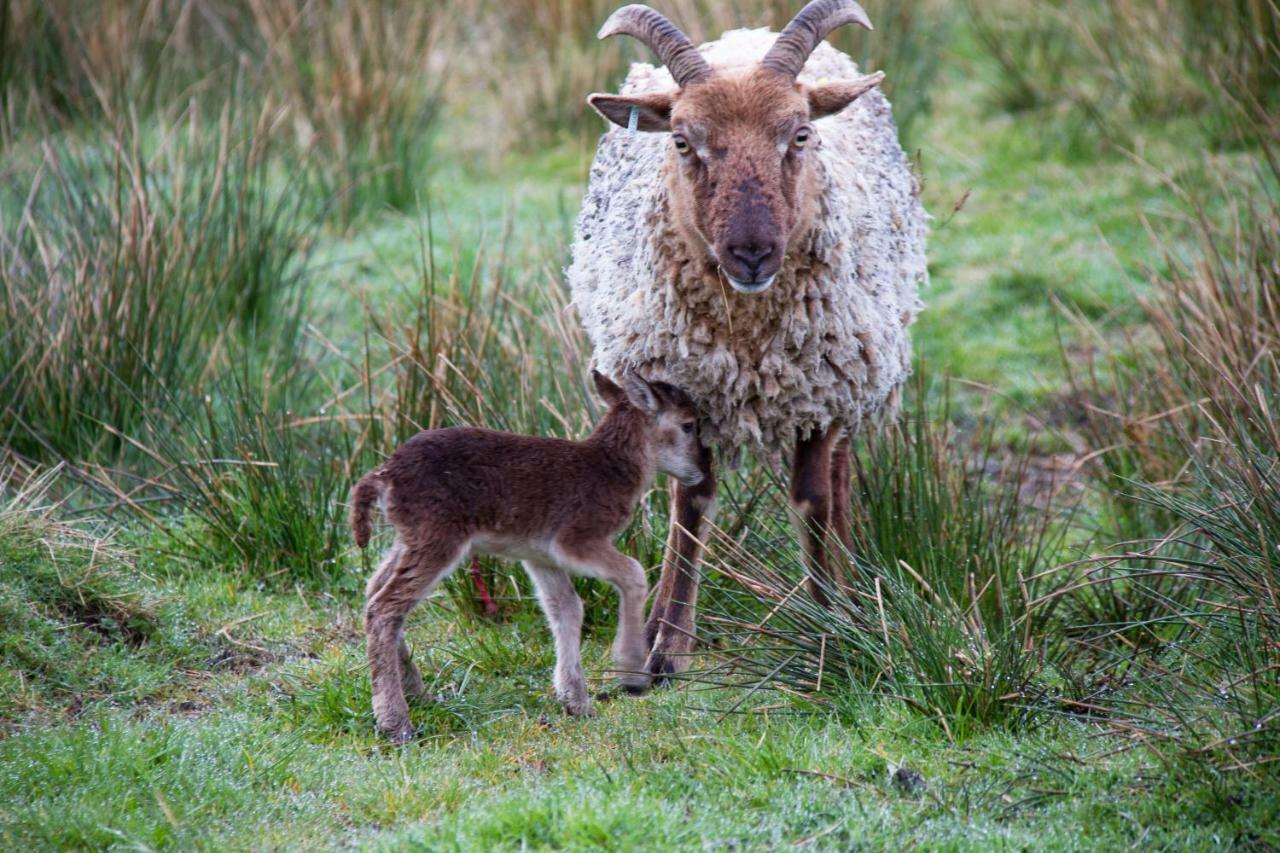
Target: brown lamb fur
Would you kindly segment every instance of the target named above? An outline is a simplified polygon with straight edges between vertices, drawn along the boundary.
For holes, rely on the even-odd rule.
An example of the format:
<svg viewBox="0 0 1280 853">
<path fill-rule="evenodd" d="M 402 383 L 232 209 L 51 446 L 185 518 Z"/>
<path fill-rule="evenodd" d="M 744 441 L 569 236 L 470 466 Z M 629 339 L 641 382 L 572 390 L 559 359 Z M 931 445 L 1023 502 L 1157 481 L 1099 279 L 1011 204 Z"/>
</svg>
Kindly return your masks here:
<svg viewBox="0 0 1280 853">
<path fill-rule="evenodd" d="M 368 585 L 366 619 L 375 714 L 381 731 L 400 740 L 411 735 L 404 693 L 421 694 L 424 685 L 403 641 L 403 621 L 408 612 L 470 554 L 485 553 L 522 560 L 533 579 L 557 642 L 556 692 L 572 714 L 590 713 L 578 650 L 582 605 L 566 580 L 569 573 L 599 577 L 617 586 L 622 597 L 615 657 L 625 685 L 642 690 L 649 678 L 639 671 L 644 658 L 642 610 L 647 591 L 642 567 L 612 547 L 658 469 L 693 483 L 700 477 L 694 405 L 679 389 L 629 376 L 624 391 L 597 373 L 594 381 L 610 408 L 593 433 L 583 442 L 527 436 L 469 427 L 423 431 L 405 443 L 382 466 L 361 479 L 352 492 L 351 522 L 357 543 L 365 547 L 371 535 L 370 508 L 378 499 L 396 532 L 395 543 Z"/>
</svg>

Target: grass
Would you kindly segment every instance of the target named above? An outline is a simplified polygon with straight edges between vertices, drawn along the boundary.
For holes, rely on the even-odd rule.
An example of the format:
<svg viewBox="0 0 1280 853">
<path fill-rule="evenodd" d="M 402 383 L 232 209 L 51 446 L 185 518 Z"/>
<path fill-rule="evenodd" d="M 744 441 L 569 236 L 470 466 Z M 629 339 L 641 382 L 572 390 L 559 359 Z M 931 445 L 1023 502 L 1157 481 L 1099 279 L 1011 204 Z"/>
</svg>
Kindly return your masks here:
<svg viewBox="0 0 1280 853">
<path fill-rule="evenodd" d="M 822 585 L 833 606 L 825 609 L 800 592 L 807 573 L 786 532 L 764 521 L 785 516 L 761 500 L 751 525 L 737 537 L 718 531 L 711 539 L 714 569 L 738 586 L 718 589 L 704 615 L 725 647 L 712 655 L 716 680 L 740 683 L 753 689 L 775 690 L 838 710 L 854 697 L 873 696 L 897 701 L 939 725 L 950 736 L 1003 724 L 1022 725 L 1037 711 L 1055 707 L 1056 697 L 1077 689 L 1062 679 L 1071 651 L 1068 633 L 1053 612 L 1067 573 L 1056 571 L 1070 552 L 1064 539 L 1071 527 L 1070 501 L 1054 504 L 1059 489 L 1049 481 L 1040 495 L 1027 495 L 1029 457 L 994 452 L 992 425 L 977 426 L 969 436 L 957 437 L 948 426 L 946 391 L 936 409 L 926 405 L 926 383 L 916 380 L 914 408 L 907 417 L 868 436 L 856 463 L 852 551 L 833 547 L 837 578 Z"/>
<path fill-rule="evenodd" d="M 868 68 L 883 68 L 935 218 L 908 416 L 860 445 L 856 565 L 833 612 L 790 594 L 805 574 L 773 473 L 753 464 L 725 475 L 693 675 L 639 700 L 614 695 L 606 675 L 616 597 L 600 583 L 579 581 L 588 606 L 585 663 L 601 698 L 595 720 L 565 718 L 549 691 L 552 645 L 520 572 L 487 560 L 482 569 L 502 608 L 496 621 L 478 614 L 465 572 L 411 616 L 409 637 L 432 699 L 412 707 L 419 739 L 395 749 L 374 733 L 360 619 L 366 560 L 348 544 L 342 503 L 351 481 L 417 428 L 474 422 L 541 434 L 582 436 L 597 412 L 584 375 L 590 349 L 567 308 L 561 277 L 597 124 L 582 98 L 614 86 L 639 47 L 593 37 L 609 8 L 594 0 L 300 3 L 157 2 L 54 6 L 13 0 L 0 18 L 0 516 L 0 845 L 26 847 L 828 848 L 921 846 L 955 849 L 1277 846 L 1275 610 L 1275 192 L 1270 29 L 1245 44 L 1249 21 L 1275 22 L 1269 2 L 1239 2 L 1200 39 L 1194 3 L 1167 3 L 1174 19 L 1157 29 L 1142 4 L 1085 4 L 1074 21 L 1037 0 L 979 4 L 867 4 L 878 31 L 837 37 Z M 700 2 L 664 9 L 697 37 L 790 17 L 789 4 Z M 619 546 L 657 571 L 668 506 L 661 487 L 648 495 Z M 1072 478 L 1052 502 L 1043 487 L 1053 471 Z"/>
<path fill-rule="evenodd" d="M 980 731 L 952 744 L 940 728 L 896 706 L 870 700 L 837 714 L 789 709 L 723 714 L 740 696 L 723 690 L 683 689 L 603 703 L 595 721 L 574 721 L 559 715 L 545 683 L 551 661 L 549 639 L 532 618 L 500 626 L 459 625 L 443 615 L 416 619 L 409 638 L 436 677 L 429 687 L 441 700 L 413 709 L 424 736 L 407 749 L 390 748 L 372 732 L 355 610 L 316 593 L 269 595 L 196 579 L 158 576 L 161 596 L 182 589 L 197 633 L 272 609 L 227 631 L 239 643 L 271 650 L 188 678 L 182 692 L 166 703 L 120 703 L 80 713 L 76 723 L 30 727 L 0 742 L 0 835 L 7 845 L 282 846 L 312 845 L 561 847 L 696 846 L 713 843 L 770 846 L 813 838 L 814 845 L 1072 846 L 1077 826 L 1088 823 L 1098 845 L 1266 840 L 1274 806 L 1239 779 L 1225 777 L 1216 788 L 1186 787 L 1141 752 L 1103 756 L 1100 724 L 1068 718 L 1026 732 Z M 906 794 L 890 781 L 890 767 L 907 766 L 924 775 L 927 789 Z M 586 658 L 598 672 L 606 666 L 608 634 L 590 636 Z M 766 705 L 757 697 L 737 710 Z"/>
<path fill-rule="evenodd" d="M 44 145 L 27 175 L 16 169 L 0 182 L 0 245 L 4 252 L 0 275 L 0 436 L 17 452 L 39 458 L 110 458 L 150 412 L 151 403 L 173 389 L 189 390 L 203 375 L 220 371 L 227 353 L 251 348 L 256 334 L 281 335 L 284 323 L 266 332 L 267 319 L 287 313 L 291 296 L 296 303 L 312 222 L 288 195 L 301 189 L 301 176 L 267 187 L 273 141 L 264 117 L 245 112 L 232 92 L 215 124 L 207 128 L 195 113 L 148 128 L 128 118 L 93 140 L 53 137 Z"/>
</svg>

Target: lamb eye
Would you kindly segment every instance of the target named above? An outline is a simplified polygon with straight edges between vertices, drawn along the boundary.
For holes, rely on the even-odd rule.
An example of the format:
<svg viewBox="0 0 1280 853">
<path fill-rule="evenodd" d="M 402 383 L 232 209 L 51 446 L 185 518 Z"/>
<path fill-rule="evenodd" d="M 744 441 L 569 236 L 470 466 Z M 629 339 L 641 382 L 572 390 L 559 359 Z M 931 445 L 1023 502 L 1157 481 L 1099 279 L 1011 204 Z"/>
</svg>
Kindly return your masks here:
<svg viewBox="0 0 1280 853">
<path fill-rule="evenodd" d="M 679 135 L 673 135 L 672 140 L 673 144 L 677 152 L 682 155 L 686 155 L 690 153 L 691 149 L 690 145 L 684 137 Z"/>
<path fill-rule="evenodd" d="M 811 130 L 807 127 L 803 127 L 794 134 L 793 143 L 796 147 L 803 147 L 810 141 L 811 135 Z"/>
<path fill-rule="evenodd" d="M 691 421 L 683 424 L 681 426 L 683 433 L 688 434 L 692 434 L 694 431 L 696 426 L 696 422 Z"/>
</svg>

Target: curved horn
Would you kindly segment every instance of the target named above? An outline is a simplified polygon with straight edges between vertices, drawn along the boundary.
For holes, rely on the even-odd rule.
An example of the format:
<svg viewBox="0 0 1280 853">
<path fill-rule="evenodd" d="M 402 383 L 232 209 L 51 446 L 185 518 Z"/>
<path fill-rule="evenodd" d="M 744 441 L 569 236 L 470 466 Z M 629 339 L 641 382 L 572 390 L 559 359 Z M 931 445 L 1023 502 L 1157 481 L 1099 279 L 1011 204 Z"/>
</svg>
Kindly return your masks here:
<svg viewBox="0 0 1280 853">
<path fill-rule="evenodd" d="M 632 4 L 619 9 L 610 16 L 598 33 L 598 38 L 603 39 L 620 34 L 630 35 L 648 46 L 669 70 L 678 86 L 682 87 L 709 77 L 713 70 L 682 31 L 656 10 L 640 4 Z"/>
<path fill-rule="evenodd" d="M 855 0 L 811 0 L 786 27 L 762 61 L 763 66 L 787 75 L 794 80 L 799 74 L 810 55 L 831 31 L 843 25 L 857 24 L 870 31 L 874 29 L 865 11 Z"/>
</svg>

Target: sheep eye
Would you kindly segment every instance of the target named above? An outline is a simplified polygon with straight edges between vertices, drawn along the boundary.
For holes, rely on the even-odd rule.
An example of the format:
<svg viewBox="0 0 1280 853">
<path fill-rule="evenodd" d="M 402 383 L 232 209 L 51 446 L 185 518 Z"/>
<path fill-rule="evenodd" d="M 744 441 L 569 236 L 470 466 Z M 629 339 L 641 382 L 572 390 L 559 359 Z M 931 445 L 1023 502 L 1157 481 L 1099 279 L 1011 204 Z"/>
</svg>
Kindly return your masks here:
<svg viewBox="0 0 1280 853">
<path fill-rule="evenodd" d="M 691 434 L 695 431 L 696 422 L 691 421 L 682 424 L 681 428 L 684 434 Z"/>
<path fill-rule="evenodd" d="M 690 153 L 691 149 L 690 145 L 684 137 L 679 135 L 673 135 L 672 140 L 673 144 L 677 152 L 682 155 L 686 155 Z"/>
<path fill-rule="evenodd" d="M 793 144 L 797 147 L 803 147 L 810 141 L 811 135 L 811 129 L 807 127 L 801 127 L 795 134 L 793 138 Z"/>
</svg>

